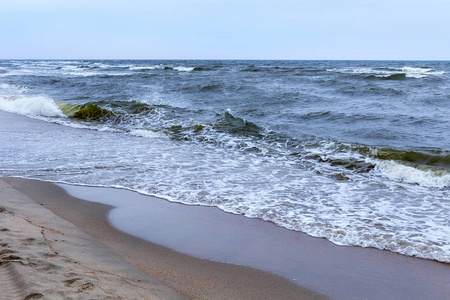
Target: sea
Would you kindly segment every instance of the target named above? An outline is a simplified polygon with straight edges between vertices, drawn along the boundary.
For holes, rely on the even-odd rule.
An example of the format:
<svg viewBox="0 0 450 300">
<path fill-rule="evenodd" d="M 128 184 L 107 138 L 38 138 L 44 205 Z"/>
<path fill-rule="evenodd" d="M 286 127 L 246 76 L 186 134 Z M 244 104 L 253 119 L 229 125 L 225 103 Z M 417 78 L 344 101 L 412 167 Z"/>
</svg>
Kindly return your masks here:
<svg viewBox="0 0 450 300">
<path fill-rule="evenodd" d="M 216 207 L 226 212 L 262 219 L 292 230 L 327 239 L 338 245 L 371 247 L 442 262 L 450 263 L 450 61 L 303 61 L 175 60 L 0 60 L 0 110 L 36 119 L 33 126 L 18 126 L 17 130 L 0 131 L 0 175 L 20 177 L 82 185 L 123 188 L 181 203 Z"/>
</svg>

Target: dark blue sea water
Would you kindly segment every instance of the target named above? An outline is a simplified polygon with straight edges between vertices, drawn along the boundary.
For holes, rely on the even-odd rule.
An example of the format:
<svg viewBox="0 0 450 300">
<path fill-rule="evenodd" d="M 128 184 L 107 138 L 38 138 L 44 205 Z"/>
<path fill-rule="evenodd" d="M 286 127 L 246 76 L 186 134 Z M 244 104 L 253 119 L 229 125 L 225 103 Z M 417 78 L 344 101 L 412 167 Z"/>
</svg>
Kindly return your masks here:
<svg viewBox="0 0 450 300">
<path fill-rule="evenodd" d="M 450 263 L 450 62 L 412 61 L 141 61 L 97 60 L 79 61 L 3 60 L 0 64 L 0 109 L 44 121 L 41 126 L 13 131 L 2 131 L 0 151 L 0 175 L 25 177 L 80 184 L 122 187 L 184 203 L 216 206 L 223 210 L 270 221 L 287 228 L 326 238 L 337 244 L 369 246 Z"/>
</svg>

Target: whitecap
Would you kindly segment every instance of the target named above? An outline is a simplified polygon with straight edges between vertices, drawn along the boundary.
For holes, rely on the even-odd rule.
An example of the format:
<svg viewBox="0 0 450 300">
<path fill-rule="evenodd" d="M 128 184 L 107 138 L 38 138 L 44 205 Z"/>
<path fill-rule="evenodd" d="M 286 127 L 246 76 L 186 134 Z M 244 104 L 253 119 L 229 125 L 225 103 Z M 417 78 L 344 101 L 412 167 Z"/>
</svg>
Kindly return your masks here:
<svg viewBox="0 0 450 300">
<path fill-rule="evenodd" d="M 159 70 L 167 68 L 172 68 L 161 64 L 160 65 L 146 66 L 129 66 L 130 70 L 137 71 L 157 70 Z"/>
<path fill-rule="evenodd" d="M 175 67 L 172 69 L 182 72 L 189 72 L 194 70 L 196 68 L 192 67 L 187 67 L 177 66 L 179 67 Z"/>
<path fill-rule="evenodd" d="M 33 116 L 60 117 L 64 117 L 63 113 L 51 98 L 40 96 L 9 96 L 11 97 L 0 96 L 0 109 L 8 112 L 20 114 L 20 115 Z"/>
<path fill-rule="evenodd" d="M 357 67 L 337 69 L 338 68 L 330 68 L 325 70 L 329 72 L 334 72 L 346 74 L 362 74 L 371 75 L 382 78 L 391 76 L 397 74 L 405 74 L 405 77 L 412 78 L 422 78 L 430 76 L 438 76 L 446 73 L 443 71 L 439 71 L 428 68 L 417 68 L 405 66 L 400 68 L 388 67 L 370 68 L 372 67 Z"/>
<path fill-rule="evenodd" d="M 409 166 L 398 163 L 392 160 L 386 161 L 376 161 L 376 169 L 391 180 L 397 180 L 413 184 L 417 184 L 422 186 L 443 188 L 444 187 L 450 186 L 450 173 L 444 170 L 423 170 Z"/>
</svg>

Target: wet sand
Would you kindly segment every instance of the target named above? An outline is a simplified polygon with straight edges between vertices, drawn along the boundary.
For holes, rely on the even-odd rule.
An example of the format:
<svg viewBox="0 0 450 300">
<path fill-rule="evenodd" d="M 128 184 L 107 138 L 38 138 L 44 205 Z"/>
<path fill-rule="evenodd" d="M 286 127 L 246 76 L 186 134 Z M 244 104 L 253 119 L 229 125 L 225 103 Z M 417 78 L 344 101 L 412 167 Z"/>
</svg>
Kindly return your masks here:
<svg viewBox="0 0 450 300">
<path fill-rule="evenodd" d="M 15 178 L 4 178 L 8 183 L 62 217 L 68 220 L 107 246 L 133 266 L 160 280 L 170 287 L 189 298 L 206 299 L 320 299 L 320 295 L 312 293 L 301 287 L 305 287 L 336 299 L 450 299 L 450 265 L 429 260 L 425 260 L 370 248 L 336 246 L 324 239 L 311 237 L 299 232 L 290 231 L 267 222 L 226 213 L 212 207 L 191 206 L 169 202 L 165 200 L 119 189 L 65 185 Z M 238 264 L 268 271 L 264 272 L 232 264 Z M 100 202 L 104 204 L 80 200 L 74 197 Z M 287 279 L 267 273 L 279 274 Z M 213 261 L 227 262 L 231 264 L 218 263 Z"/>
<path fill-rule="evenodd" d="M 163 291 L 143 298 L 154 299 L 170 299 L 182 296 L 191 299 L 326 299 L 328 298 L 298 285 L 280 276 L 247 267 L 221 263 L 193 257 L 121 232 L 110 225 L 107 218 L 112 206 L 80 200 L 69 195 L 60 187 L 50 183 L 16 178 L 2 178 L 15 189 L 6 186 L 7 189 L 19 191 L 35 201 L 35 205 L 40 210 L 51 211 L 65 220 L 69 221 L 95 240 L 106 246 L 111 252 L 103 251 L 100 257 L 106 259 L 110 256 L 118 256 L 129 264 L 128 269 L 141 273 L 137 269 L 148 275 L 147 282 L 158 282 L 158 288 Z M 10 196 L 5 195 L 2 190 L 1 203 L 3 207 L 10 206 L 13 211 L 15 204 L 9 202 Z M 155 283 L 141 285 L 153 292 Z M 8 244 L 4 249 L 8 249 L 19 252 L 16 246 Z M 35 220 L 42 224 L 48 224 L 45 218 L 40 217 Z M 28 273 L 22 275 L 24 281 L 31 282 Z M 97 260 L 95 254 L 89 253 L 88 258 L 92 260 Z M 38 282 L 45 282 L 50 275 L 45 276 Z M 21 235 L 27 236 L 28 230 L 22 230 Z M 60 237 L 51 244 L 59 245 Z M 77 244 L 72 244 L 71 250 L 78 248 Z M 115 261 L 111 261 L 111 268 L 115 268 Z M 116 271 L 114 276 L 122 276 L 120 272 Z M 37 288 L 33 288 L 39 293 L 46 294 Z M 85 290 L 86 295 L 92 296 L 89 290 Z M 13 261 L 13 265 L 18 265 L 21 261 Z M 100 285 L 90 280 L 93 286 Z M 36 276 L 37 280 L 41 273 L 37 272 Z M 49 281 L 49 286 L 55 282 Z M 21 215 L 20 209 L 16 214 Z M 59 228 L 55 223 L 54 228 Z M 27 285 L 34 287 L 32 283 Z M 88 188 L 95 190 L 99 188 Z M 128 299 L 135 297 L 124 297 Z"/>
</svg>

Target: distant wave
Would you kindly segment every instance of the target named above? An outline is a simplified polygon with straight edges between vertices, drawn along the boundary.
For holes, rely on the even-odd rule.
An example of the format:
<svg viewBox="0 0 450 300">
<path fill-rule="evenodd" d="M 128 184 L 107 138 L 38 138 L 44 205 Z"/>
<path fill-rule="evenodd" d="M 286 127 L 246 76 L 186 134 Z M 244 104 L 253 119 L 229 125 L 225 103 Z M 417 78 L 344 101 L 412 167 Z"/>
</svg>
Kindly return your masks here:
<svg viewBox="0 0 450 300">
<path fill-rule="evenodd" d="M 369 79 L 376 78 L 380 78 L 384 80 L 402 80 L 407 78 L 407 74 L 405 73 L 398 73 L 387 76 L 382 76 L 372 75 L 365 78 Z"/>
<path fill-rule="evenodd" d="M 181 72 L 188 72 L 192 71 L 196 69 L 195 67 L 175 66 L 164 65 L 160 64 L 161 65 L 143 66 L 129 66 L 129 68 L 130 70 L 142 72 L 156 70 L 175 70 Z"/>
<path fill-rule="evenodd" d="M 221 87 L 221 85 L 215 84 L 208 84 L 210 85 L 205 85 L 201 86 L 200 90 L 203 91 L 215 91 L 220 89 Z"/>
<path fill-rule="evenodd" d="M 261 70 L 257 68 L 246 68 L 241 71 L 245 72 L 260 72 Z"/>
<path fill-rule="evenodd" d="M 391 79 L 395 80 L 407 78 L 424 78 L 430 76 L 438 76 L 446 73 L 443 71 L 437 71 L 427 67 L 423 67 L 419 68 L 409 67 L 405 66 L 400 68 L 388 67 L 378 67 L 374 68 L 368 67 L 363 67 L 341 68 L 342 69 L 334 68 L 330 68 L 325 71 L 345 74 L 362 75 L 367 75 L 369 79 L 372 78 L 376 78 Z"/>
</svg>

